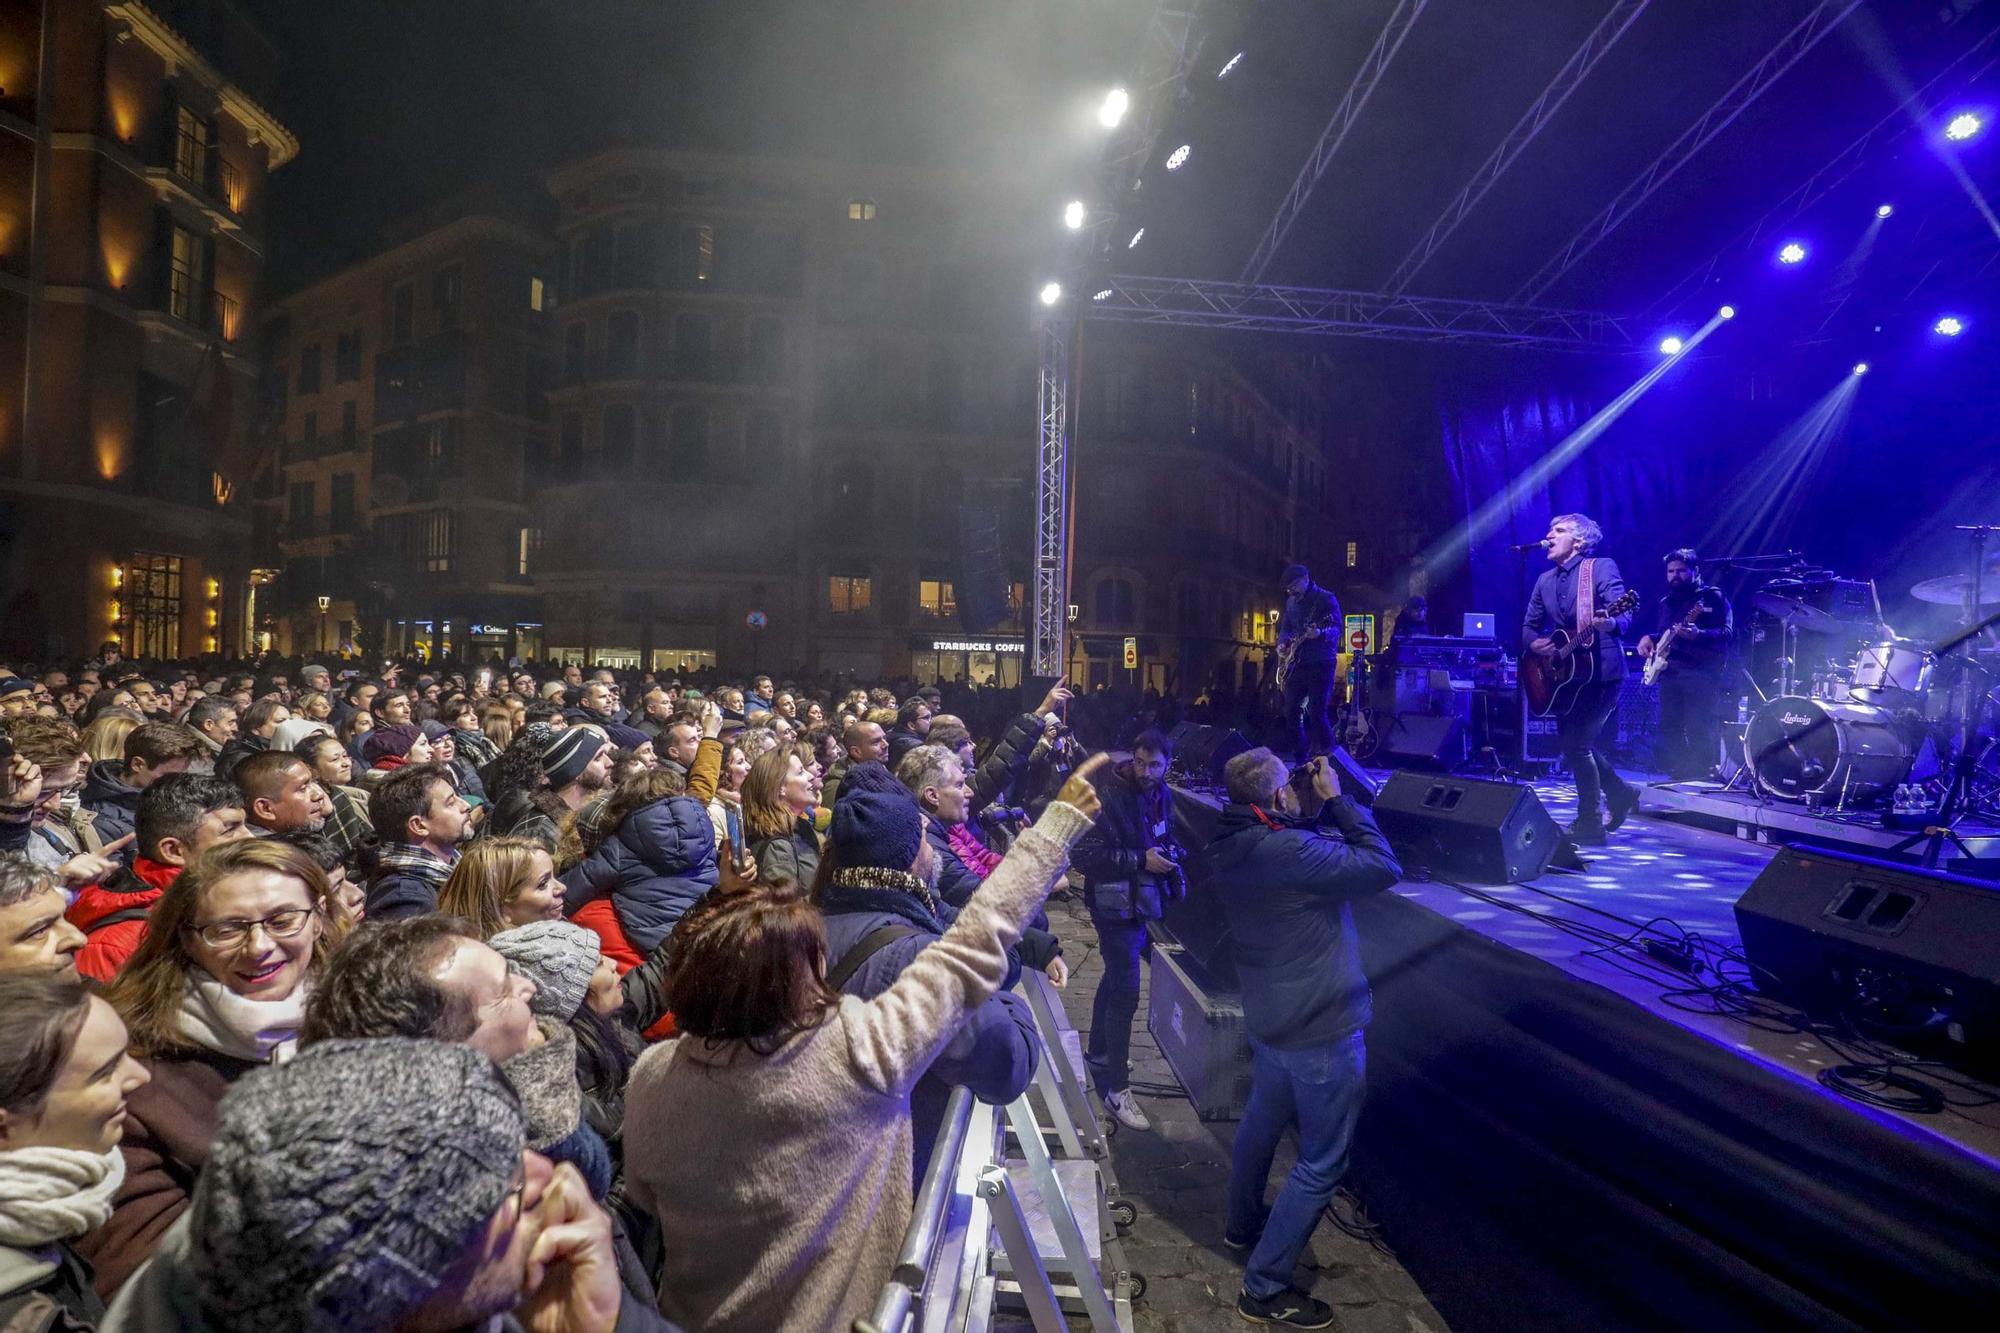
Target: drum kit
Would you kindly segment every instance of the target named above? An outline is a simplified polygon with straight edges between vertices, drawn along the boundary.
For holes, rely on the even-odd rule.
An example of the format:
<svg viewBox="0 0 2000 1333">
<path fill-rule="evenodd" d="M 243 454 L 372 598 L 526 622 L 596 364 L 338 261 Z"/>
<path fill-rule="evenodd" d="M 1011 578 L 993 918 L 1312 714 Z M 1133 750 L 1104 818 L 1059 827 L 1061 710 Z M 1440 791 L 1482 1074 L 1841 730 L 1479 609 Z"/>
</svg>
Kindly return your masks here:
<svg viewBox="0 0 2000 1333">
<path fill-rule="evenodd" d="M 1922 757 L 1935 756 L 1931 782 L 1943 784 L 1941 796 L 1926 787 L 1921 801 L 1929 826 L 1945 829 L 1968 808 L 2000 815 L 2000 772 L 1993 766 L 1993 734 L 2000 725 L 2000 650 L 1993 631 L 2000 613 L 2000 553 L 1987 553 L 1988 538 L 2000 528 L 1968 526 L 1973 551 L 1967 572 L 1928 579 L 1909 589 L 1918 601 L 1960 609 L 1960 630 L 1928 646 L 1888 628 L 1872 583 L 1838 579 L 1823 571 L 1793 571 L 1767 582 L 1751 599 L 1755 609 L 1776 620 L 1785 638 L 1775 690 L 1752 709 L 1743 732 L 1745 771 L 1758 790 L 1771 797 L 1839 811 L 1877 804 L 1894 795 L 1900 808 Z M 1822 667 L 1803 676 L 1797 669 L 1799 635 L 1814 634 L 1837 649 Z"/>
</svg>

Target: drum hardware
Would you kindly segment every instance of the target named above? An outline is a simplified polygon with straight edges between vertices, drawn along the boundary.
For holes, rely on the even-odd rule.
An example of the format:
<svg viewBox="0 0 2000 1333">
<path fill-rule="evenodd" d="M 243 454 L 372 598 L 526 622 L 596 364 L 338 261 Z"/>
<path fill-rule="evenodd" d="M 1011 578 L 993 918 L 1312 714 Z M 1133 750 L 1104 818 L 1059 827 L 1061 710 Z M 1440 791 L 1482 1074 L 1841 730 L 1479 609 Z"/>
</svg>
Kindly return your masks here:
<svg viewBox="0 0 2000 1333">
<path fill-rule="evenodd" d="M 1893 713 L 1867 704 L 1826 702 L 1799 695 L 1774 697 L 1757 707 L 1744 734 L 1745 762 L 1756 788 L 1777 799 L 1804 802 L 1813 810 L 1829 803 L 1841 811 L 1891 792 L 1908 776 L 1914 757 L 1913 748 Z"/>
<path fill-rule="evenodd" d="M 1955 825 L 1971 805 L 1980 763 L 1990 743 L 1978 736 L 1973 687 L 1959 691 L 1956 747 L 1946 789 L 1933 823 L 1890 848 L 1895 855 L 1923 844 L 1919 861 L 1925 868 L 1935 868 L 1947 843 L 1968 860 L 1974 853 L 1955 830 Z M 1990 571 L 2000 567 L 1985 551 L 1989 538 L 2000 528 L 1990 525 L 1958 525 L 1958 530 L 1969 533 L 1971 549 L 1968 573 L 1958 578 L 1965 627 L 1956 635 L 1937 646 L 1933 660 L 1942 660 L 1954 652 L 1965 649 L 2000 621 L 2000 610 L 1981 617 Z M 1964 672 L 1982 671 L 1975 649 L 1968 650 L 1962 658 Z M 1912 588 L 1911 594 L 1930 601 L 1919 589 L 1933 590 L 1946 580 L 1934 579 Z"/>
</svg>

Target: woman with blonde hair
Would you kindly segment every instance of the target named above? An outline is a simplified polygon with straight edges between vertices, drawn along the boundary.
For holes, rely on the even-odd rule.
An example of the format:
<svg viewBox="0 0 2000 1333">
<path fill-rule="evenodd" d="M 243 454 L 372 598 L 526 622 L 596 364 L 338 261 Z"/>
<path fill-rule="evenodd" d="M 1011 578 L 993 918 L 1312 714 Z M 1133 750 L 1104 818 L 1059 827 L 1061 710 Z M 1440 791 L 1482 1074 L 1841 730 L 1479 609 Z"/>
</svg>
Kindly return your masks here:
<svg viewBox="0 0 2000 1333">
<path fill-rule="evenodd" d="M 793 746 L 780 746 L 755 758 L 742 786 L 742 815 L 745 840 L 762 880 L 785 879 L 804 886 L 813 883 L 821 848 L 810 818 L 818 786 L 809 769 Z"/>
<path fill-rule="evenodd" d="M 497 837 L 473 841 L 462 853 L 438 896 L 438 913 L 460 917 L 474 924 L 481 939 L 534 922 L 562 919 L 562 885 L 555 877 L 552 857 L 543 843 L 531 838 Z"/>
<path fill-rule="evenodd" d="M 169 1227 L 189 1206 L 196 1180 L 207 1162 L 224 1094 L 248 1072 L 287 1060 L 294 1050 L 307 996 L 331 949 L 332 935 L 322 907 L 328 896 L 327 878 L 309 854 L 279 839 L 242 839 L 214 845 L 196 856 L 155 902 L 145 940 L 104 993 L 130 1030 L 131 1048 L 152 1079 L 132 1095 L 122 1151 L 127 1169 L 108 1221 L 78 1247 L 95 1266 L 99 1293 L 110 1295 L 149 1257 Z"/>
<path fill-rule="evenodd" d="M 478 719 L 480 729 L 493 745 L 495 754 L 505 750 L 514 738 L 515 730 L 514 713 L 507 699 L 488 699 L 479 706 Z"/>
<path fill-rule="evenodd" d="M 143 719 L 137 712 L 122 708 L 104 710 L 81 731 L 83 750 L 92 762 L 111 761 L 122 765 L 125 759 L 125 743 L 130 734 L 142 724 Z"/>
</svg>

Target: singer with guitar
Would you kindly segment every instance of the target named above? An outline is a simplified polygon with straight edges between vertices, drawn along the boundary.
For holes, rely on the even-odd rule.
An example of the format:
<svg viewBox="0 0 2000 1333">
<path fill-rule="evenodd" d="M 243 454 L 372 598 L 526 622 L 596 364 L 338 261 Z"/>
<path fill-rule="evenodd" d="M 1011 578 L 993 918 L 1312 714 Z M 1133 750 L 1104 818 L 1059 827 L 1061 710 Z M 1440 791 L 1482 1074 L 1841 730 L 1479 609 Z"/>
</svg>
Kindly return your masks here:
<svg viewBox="0 0 2000 1333">
<path fill-rule="evenodd" d="M 1335 743 L 1329 711 L 1343 621 L 1338 601 L 1331 592 L 1314 584 L 1307 566 L 1295 564 L 1286 569 L 1283 582 L 1287 596 L 1278 627 L 1278 682 L 1284 691 L 1286 716 L 1296 723 L 1297 754 L 1300 760 L 1329 753 Z"/>
<path fill-rule="evenodd" d="M 1617 772 L 1601 738 L 1615 710 L 1626 671 L 1624 642 L 1635 604 L 1613 559 L 1592 554 L 1604 539 L 1600 525 L 1583 514 L 1564 514 L 1552 520 L 1543 544 L 1552 567 L 1538 578 L 1523 617 L 1523 639 L 1526 649 L 1541 660 L 1523 664 L 1524 680 L 1562 655 L 1560 674 L 1568 685 L 1555 691 L 1561 753 L 1575 776 L 1579 801 L 1578 817 L 1569 830 L 1578 843 L 1603 846 L 1606 832 L 1617 829 L 1637 806 L 1638 794 Z M 1563 656 L 1562 650 L 1573 636 L 1576 648 Z"/>
<path fill-rule="evenodd" d="M 1667 592 L 1657 605 L 1654 632 L 1640 639 L 1636 649 L 1646 661 L 1646 679 L 1659 684 L 1661 725 L 1657 763 L 1673 780 L 1707 778 L 1718 764 L 1720 733 L 1720 706 L 1726 660 L 1733 627 L 1732 607 L 1719 588 L 1701 582 L 1697 552 L 1683 547 L 1664 557 Z"/>
</svg>

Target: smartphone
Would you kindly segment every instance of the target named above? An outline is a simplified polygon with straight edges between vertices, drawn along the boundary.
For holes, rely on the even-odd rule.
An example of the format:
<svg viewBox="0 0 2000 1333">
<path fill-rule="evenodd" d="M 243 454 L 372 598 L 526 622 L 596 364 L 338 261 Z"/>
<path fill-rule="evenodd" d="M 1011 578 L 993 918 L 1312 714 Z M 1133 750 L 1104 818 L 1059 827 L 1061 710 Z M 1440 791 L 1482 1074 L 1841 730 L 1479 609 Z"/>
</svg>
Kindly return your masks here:
<svg viewBox="0 0 2000 1333">
<path fill-rule="evenodd" d="M 725 830 L 731 849 L 731 855 L 734 868 L 739 873 L 746 869 L 749 863 L 743 841 L 740 812 L 734 805 L 725 806 Z"/>
</svg>

